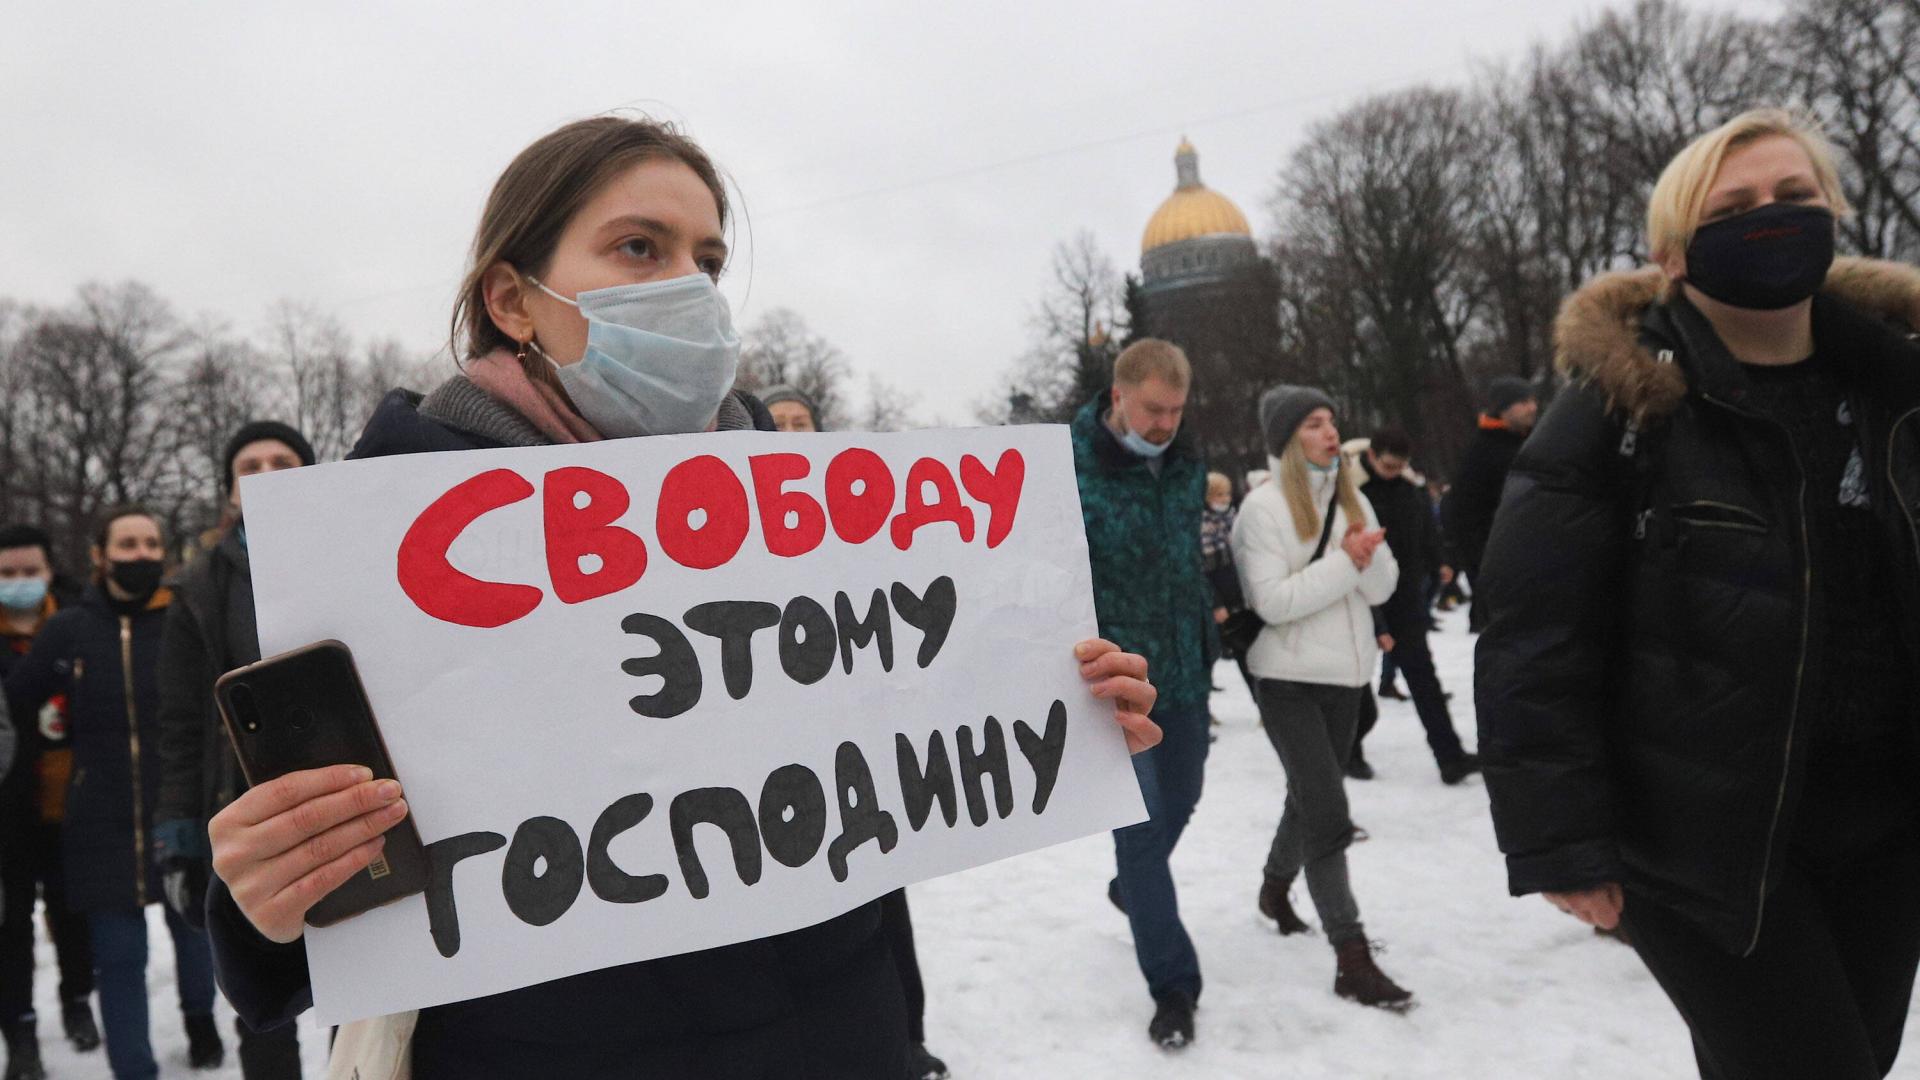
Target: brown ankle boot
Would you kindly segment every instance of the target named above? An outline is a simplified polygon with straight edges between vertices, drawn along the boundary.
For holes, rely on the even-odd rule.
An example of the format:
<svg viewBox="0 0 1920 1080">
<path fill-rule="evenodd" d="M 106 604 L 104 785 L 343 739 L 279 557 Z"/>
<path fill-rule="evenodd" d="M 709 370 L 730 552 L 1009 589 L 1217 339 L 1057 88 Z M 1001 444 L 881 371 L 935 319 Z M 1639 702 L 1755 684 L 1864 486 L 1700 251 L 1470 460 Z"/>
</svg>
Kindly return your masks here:
<svg viewBox="0 0 1920 1080">
<path fill-rule="evenodd" d="M 1337 969 L 1334 990 L 1338 996 L 1352 1000 L 1359 1004 L 1399 1011 L 1410 1007 L 1413 995 L 1396 984 L 1382 972 L 1373 960 L 1373 945 L 1363 937 L 1354 937 L 1336 945 Z"/>
<path fill-rule="evenodd" d="M 1289 901 L 1290 882 L 1264 876 L 1258 899 L 1258 909 L 1263 916 L 1276 922 L 1279 934 L 1284 935 L 1310 932 L 1310 927 L 1294 911 Z"/>
</svg>

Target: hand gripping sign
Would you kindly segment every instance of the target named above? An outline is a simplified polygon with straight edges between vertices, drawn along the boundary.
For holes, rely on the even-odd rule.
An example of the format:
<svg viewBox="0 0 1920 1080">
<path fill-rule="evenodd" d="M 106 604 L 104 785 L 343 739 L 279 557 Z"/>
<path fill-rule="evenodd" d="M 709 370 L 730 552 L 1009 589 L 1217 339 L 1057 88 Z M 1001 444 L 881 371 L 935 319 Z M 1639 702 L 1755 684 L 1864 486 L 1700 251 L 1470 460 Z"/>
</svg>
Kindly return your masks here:
<svg viewBox="0 0 1920 1080">
<path fill-rule="evenodd" d="M 306 935 L 317 1008 L 326 1024 L 497 993 L 591 970 L 750 940 L 815 924 L 911 883 L 1144 819 L 1122 732 L 1080 679 L 1071 646 L 1096 634 L 1083 524 L 1065 428 L 1009 427 L 883 435 L 724 433 L 352 461 L 243 479 L 262 653 L 334 637 L 350 645 L 431 859 L 428 893 Z"/>
</svg>

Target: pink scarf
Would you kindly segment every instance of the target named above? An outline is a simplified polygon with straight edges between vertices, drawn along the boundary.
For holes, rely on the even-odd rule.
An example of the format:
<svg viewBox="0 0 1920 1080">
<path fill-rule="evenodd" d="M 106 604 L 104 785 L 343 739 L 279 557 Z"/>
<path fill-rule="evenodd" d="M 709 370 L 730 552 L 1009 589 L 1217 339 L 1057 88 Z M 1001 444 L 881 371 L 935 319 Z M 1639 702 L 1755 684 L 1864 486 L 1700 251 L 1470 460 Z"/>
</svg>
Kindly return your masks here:
<svg viewBox="0 0 1920 1080">
<path fill-rule="evenodd" d="M 600 441 L 604 438 L 593 426 L 571 409 L 562 395 L 552 387 L 528 377 L 516 355 L 500 347 L 485 356 L 469 361 L 465 367 L 466 377 L 492 398 L 510 408 L 555 442 L 565 444 Z"/>
</svg>

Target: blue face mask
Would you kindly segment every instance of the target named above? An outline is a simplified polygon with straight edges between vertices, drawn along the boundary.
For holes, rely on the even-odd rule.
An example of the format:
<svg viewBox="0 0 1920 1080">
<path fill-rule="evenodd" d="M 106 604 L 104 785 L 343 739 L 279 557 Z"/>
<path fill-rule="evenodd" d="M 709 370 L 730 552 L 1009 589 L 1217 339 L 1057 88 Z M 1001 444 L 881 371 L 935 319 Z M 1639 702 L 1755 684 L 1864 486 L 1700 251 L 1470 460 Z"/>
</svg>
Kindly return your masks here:
<svg viewBox="0 0 1920 1080">
<path fill-rule="evenodd" d="M 43 604 L 48 591 L 48 584 L 44 579 L 24 577 L 0 580 L 0 607 L 15 611 L 37 611 Z"/>
<path fill-rule="evenodd" d="M 555 366 L 559 381 L 587 421 L 608 438 L 706 431 L 736 376 L 740 343 L 732 325 L 729 307 L 708 275 L 695 274 L 668 280 L 584 291 L 571 300 L 529 277 L 543 292 L 576 306 L 589 322 L 588 346 L 579 363 Z"/>
<path fill-rule="evenodd" d="M 1169 438 L 1166 443 L 1154 444 L 1128 427 L 1128 431 L 1118 436 L 1119 443 L 1126 449 L 1135 455 L 1150 459 L 1161 457 L 1171 445 L 1173 439 Z M 1113 418 L 1125 426 L 1127 421 L 1116 404 Z"/>
</svg>

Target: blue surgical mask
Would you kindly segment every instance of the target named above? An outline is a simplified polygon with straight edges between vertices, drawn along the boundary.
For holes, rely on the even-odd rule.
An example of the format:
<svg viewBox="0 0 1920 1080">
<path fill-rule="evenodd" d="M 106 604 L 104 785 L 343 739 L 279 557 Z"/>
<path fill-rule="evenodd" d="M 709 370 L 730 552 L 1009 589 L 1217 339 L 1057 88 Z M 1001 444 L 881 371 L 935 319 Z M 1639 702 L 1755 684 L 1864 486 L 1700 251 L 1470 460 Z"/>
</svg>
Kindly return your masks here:
<svg viewBox="0 0 1920 1080">
<path fill-rule="evenodd" d="M 673 279 L 585 291 L 570 300 L 530 277 L 535 285 L 555 298 L 577 306 L 590 325 L 586 350 L 579 363 L 555 366 L 559 381 L 587 421 L 608 438 L 706 431 L 735 380 L 740 349 L 727 304 L 708 275 L 694 274 Z"/>
<path fill-rule="evenodd" d="M 48 583 L 44 580 L 33 576 L 0 580 L 0 607 L 15 611 L 37 611 L 43 604 L 48 591 Z"/>
<path fill-rule="evenodd" d="M 1128 430 L 1117 438 L 1120 444 L 1135 455 L 1151 459 L 1162 456 L 1174 440 L 1170 437 L 1166 443 L 1154 444 L 1132 430 L 1128 425 Z M 1124 426 L 1128 422 L 1115 406 L 1114 419 Z"/>
</svg>

